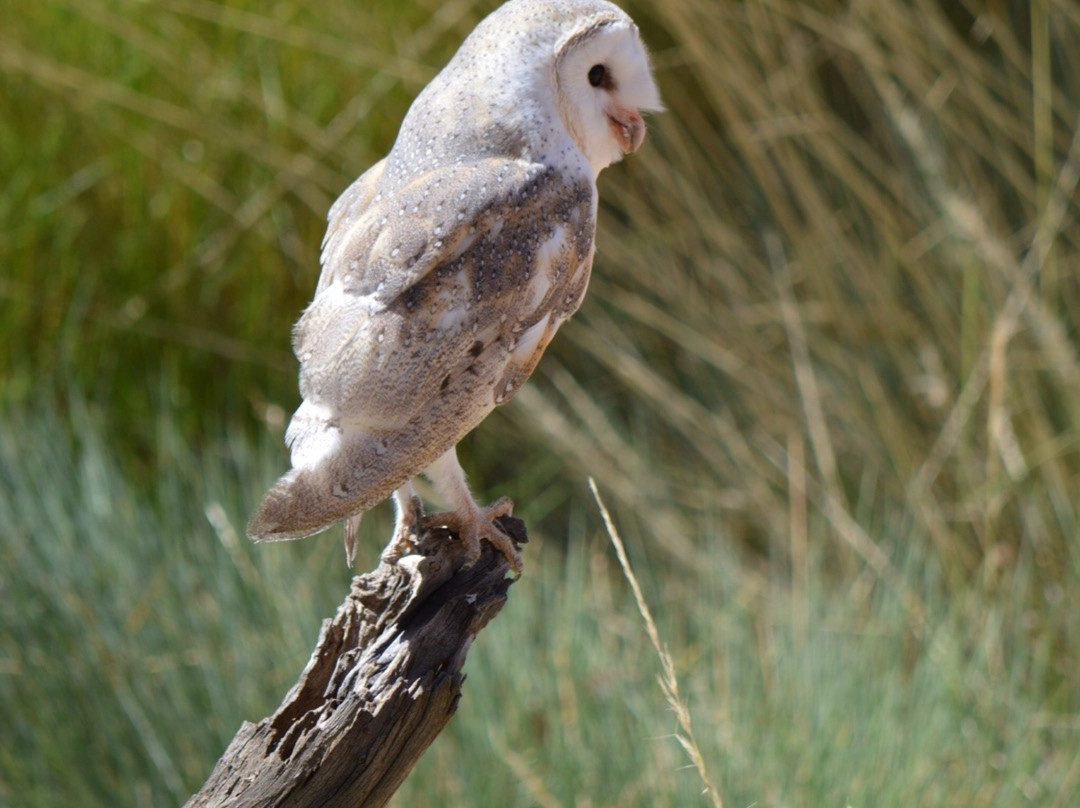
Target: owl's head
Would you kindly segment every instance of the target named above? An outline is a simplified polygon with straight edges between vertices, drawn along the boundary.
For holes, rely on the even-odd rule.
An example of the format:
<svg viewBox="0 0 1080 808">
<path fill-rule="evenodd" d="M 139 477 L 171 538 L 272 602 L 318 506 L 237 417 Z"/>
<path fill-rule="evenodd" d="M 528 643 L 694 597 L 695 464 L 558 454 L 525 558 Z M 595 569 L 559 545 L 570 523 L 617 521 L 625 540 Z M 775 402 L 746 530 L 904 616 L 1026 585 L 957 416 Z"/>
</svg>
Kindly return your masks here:
<svg viewBox="0 0 1080 808">
<path fill-rule="evenodd" d="M 407 115 L 388 164 L 387 177 L 401 184 L 438 165 L 486 156 L 535 159 L 561 163 L 570 158 L 580 166 L 583 157 L 594 175 L 641 145 L 645 131 L 642 113 L 661 110 L 659 95 L 639 33 L 631 18 L 608 0 L 509 0 L 484 19 L 465 41 L 450 62 L 419 95 Z"/>
<path fill-rule="evenodd" d="M 619 9 L 610 5 L 606 11 L 580 19 L 579 24 L 569 29 L 555 46 L 554 81 L 558 106 L 567 128 L 596 173 L 639 148 L 646 134 L 642 112 L 656 112 L 662 109 L 659 93 L 651 72 L 648 56 L 635 24 Z"/>
</svg>

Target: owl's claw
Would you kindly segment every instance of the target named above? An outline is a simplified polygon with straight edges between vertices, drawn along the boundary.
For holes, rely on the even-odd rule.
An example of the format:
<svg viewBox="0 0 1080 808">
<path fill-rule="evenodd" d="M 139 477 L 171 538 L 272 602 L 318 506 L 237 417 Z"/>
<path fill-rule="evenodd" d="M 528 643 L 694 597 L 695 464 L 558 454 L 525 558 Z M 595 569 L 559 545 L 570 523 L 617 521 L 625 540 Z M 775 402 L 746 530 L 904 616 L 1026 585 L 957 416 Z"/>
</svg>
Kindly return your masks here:
<svg viewBox="0 0 1080 808">
<path fill-rule="evenodd" d="M 515 577 L 520 577 L 522 570 L 522 562 L 520 553 L 511 538 L 494 523 L 495 519 L 512 514 L 513 502 L 506 496 L 484 508 L 469 509 L 465 512 L 446 512 L 434 514 L 424 517 L 423 522 L 424 527 L 446 527 L 458 535 L 465 546 L 465 564 L 470 567 L 479 559 L 481 552 L 481 540 L 486 540 L 505 557 Z"/>
<path fill-rule="evenodd" d="M 398 515 L 394 533 L 390 542 L 380 556 L 381 562 L 394 563 L 404 556 L 415 551 L 420 527 L 425 518 L 422 500 L 417 496 L 413 495 L 408 500 L 409 506 L 400 510 Z"/>
</svg>

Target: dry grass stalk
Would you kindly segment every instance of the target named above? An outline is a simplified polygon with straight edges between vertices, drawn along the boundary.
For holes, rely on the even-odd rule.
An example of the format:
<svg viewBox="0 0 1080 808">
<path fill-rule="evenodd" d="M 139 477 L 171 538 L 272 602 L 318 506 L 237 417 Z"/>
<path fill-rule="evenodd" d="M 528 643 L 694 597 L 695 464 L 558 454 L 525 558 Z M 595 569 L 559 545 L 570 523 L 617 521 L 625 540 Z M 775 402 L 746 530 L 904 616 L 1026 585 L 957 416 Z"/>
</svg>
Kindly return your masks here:
<svg viewBox="0 0 1080 808">
<path fill-rule="evenodd" d="M 594 480 L 590 476 L 589 484 L 605 523 L 610 538 L 625 576 L 632 590 L 639 611 L 645 624 L 646 631 L 661 663 L 662 671 L 659 681 L 666 700 L 678 719 L 682 734 L 676 734 L 677 740 L 687 753 L 694 767 L 698 772 L 704 786 L 704 793 L 708 794 L 715 808 L 723 808 L 721 796 L 711 780 L 693 730 L 690 712 L 679 692 L 677 676 L 672 658 L 662 643 L 654 620 L 626 554 L 624 546 L 607 509 L 599 493 Z"/>
</svg>

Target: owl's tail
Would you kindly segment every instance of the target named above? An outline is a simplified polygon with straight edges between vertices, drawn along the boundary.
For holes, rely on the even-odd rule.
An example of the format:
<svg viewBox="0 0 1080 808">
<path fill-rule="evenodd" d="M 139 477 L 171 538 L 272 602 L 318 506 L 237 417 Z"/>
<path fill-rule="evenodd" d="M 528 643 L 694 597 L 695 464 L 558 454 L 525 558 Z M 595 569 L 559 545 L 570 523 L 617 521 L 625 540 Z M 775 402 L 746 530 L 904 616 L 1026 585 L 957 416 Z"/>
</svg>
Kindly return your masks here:
<svg viewBox="0 0 1080 808">
<path fill-rule="evenodd" d="M 352 515 L 357 509 L 330 494 L 330 488 L 323 475 L 308 469 L 293 469 L 278 479 L 264 497 L 249 521 L 246 530 L 248 537 L 256 542 L 291 540 L 303 538 L 315 534 Z"/>
<path fill-rule="evenodd" d="M 248 522 L 246 531 L 249 538 L 257 542 L 293 540 L 313 535 L 372 507 L 385 499 L 409 477 L 405 474 L 387 474 L 381 467 L 383 458 L 376 454 L 369 439 L 361 436 L 346 439 L 339 450 L 315 466 L 294 468 L 279 478 L 269 490 Z"/>
</svg>

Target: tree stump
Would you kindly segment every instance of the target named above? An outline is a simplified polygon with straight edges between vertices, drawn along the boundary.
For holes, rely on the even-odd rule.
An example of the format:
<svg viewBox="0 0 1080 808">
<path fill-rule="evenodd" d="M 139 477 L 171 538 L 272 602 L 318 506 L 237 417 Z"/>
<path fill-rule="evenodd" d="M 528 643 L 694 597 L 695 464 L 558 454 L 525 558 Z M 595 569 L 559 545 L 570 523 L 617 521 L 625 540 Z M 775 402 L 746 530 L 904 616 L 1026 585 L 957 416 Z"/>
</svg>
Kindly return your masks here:
<svg viewBox="0 0 1080 808">
<path fill-rule="evenodd" d="M 292 808 L 374 808 L 385 805 L 456 710 L 465 676 L 461 672 L 472 639 L 502 609 L 511 580 L 506 559 L 485 542 L 480 559 L 471 568 L 463 569 L 462 544 L 446 528 L 427 528 L 418 543 L 417 553 L 353 579 L 351 591 L 332 620 L 325 620 L 309 663 L 276 712 L 255 725 L 245 721 L 202 788 L 184 808 L 211 808 L 250 806 Z M 527 541 L 523 522 L 505 516 L 497 522 L 518 545 Z"/>
</svg>

